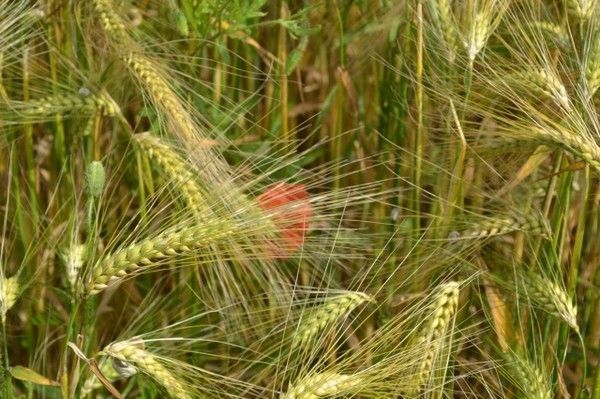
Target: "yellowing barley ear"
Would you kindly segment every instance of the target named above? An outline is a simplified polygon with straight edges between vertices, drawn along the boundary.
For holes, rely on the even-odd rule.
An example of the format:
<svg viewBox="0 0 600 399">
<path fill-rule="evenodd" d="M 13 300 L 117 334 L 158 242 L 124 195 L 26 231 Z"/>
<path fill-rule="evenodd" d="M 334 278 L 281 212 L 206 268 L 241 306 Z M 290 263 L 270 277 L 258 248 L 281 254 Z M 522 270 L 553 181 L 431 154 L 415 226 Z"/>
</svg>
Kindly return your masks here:
<svg viewBox="0 0 600 399">
<path fill-rule="evenodd" d="M 565 321 L 568 325 L 576 331 L 579 331 L 577 320 L 577 308 L 572 302 L 567 292 L 557 283 L 543 276 L 533 273 L 528 273 L 522 276 L 522 282 L 531 301 L 548 313 L 560 318 Z"/>
<path fill-rule="evenodd" d="M 315 308 L 305 309 L 306 316 L 301 318 L 294 334 L 291 346 L 294 348 L 305 348 L 310 349 L 313 340 L 318 338 L 323 331 L 328 327 L 334 324 L 362 304 L 374 300 L 370 297 L 362 292 L 348 292 L 332 298 L 327 298 L 323 304 Z"/>
<path fill-rule="evenodd" d="M 522 392 L 525 398 L 536 399 L 550 399 L 553 397 L 550 383 L 546 375 L 541 370 L 536 367 L 528 360 L 514 353 L 505 353 L 507 371 L 511 378 Z"/>
<path fill-rule="evenodd" d="M 458 282 L 447 282 L 437 287 L 434 291 L 431 304 L 429 306 L 430 311 L 428 320 L 426 320 L 421 329 L 415 344 L 418 348 L 424 350 L 424 356 L 414 378 L 414 388 L 407 392 L 410 396 L 416 396 L 430 380 L 431 376 L 435 372 L 434 365 L 440 354 L 446 352 L 444 349 L 448 344 L 448 338 L 451 334 L 453 329 L 453 323 L 457 308 L 459 295 L 460 285 Z"/>
<path fill-rule="evenodd" d="M 100 17 L 100 21 L 104 29 L 118 41 L 123 42 L 127 40 L 128 36 L 125 25 L 122 19 L 114 10 L 114 6 L 110 0 L 93 0 L 93 6 Z"/>
<path fill-rule="evenodd" d="M 147 375 L 160 384 L 171 397 L 178 399 L 191 399 L 192 397 L 184 385 L 167 367 L 157 360 L 156 356 L 143 348 L 143 342 L 137 342 L 121 341 L 123 342 L 114 343 L 105 348 L 103 352 L 115 359 L 113 366 L 117 371 L 122 370 L 128 370 L 125 372 L 130 373 L 132 367 Z M 121 376 L 124 373 L 120 372 Z"/>
<path fill-rule="evenodd" d="M 351 393 L 359 388 L 363 382 L 363 378 L 358 375 L 343 374 L 332 372 L 325 372 L 310 375 L 291 385 L 287 392 L 282 395 L 280 399 L 314 399 L 337 396 Z"/>
<path fill-rule="evenodd" d="M 0 278 L 0 314 L 3 324 L 6 320 L 6 316 L 9 310 L 13 307 L 17 300 L 19 293 L 19 285 L 17 277 L 14 276 L 9 278 L 4 277 Z"/>
</svg>

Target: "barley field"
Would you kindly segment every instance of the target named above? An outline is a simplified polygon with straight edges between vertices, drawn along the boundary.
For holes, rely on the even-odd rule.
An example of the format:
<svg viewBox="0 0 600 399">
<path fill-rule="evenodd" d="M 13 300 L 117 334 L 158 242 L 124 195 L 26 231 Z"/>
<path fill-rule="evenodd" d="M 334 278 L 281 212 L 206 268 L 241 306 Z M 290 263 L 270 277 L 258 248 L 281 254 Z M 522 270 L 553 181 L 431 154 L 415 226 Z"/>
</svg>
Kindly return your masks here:
<svg viewBox="0 0 600 399">
<path fill-rule="evenodd" d="M 143 398 L 415 399 L 419 398 L 600 399 L 600 0 L 0 0 L 0 399 Z"/>
</svg>

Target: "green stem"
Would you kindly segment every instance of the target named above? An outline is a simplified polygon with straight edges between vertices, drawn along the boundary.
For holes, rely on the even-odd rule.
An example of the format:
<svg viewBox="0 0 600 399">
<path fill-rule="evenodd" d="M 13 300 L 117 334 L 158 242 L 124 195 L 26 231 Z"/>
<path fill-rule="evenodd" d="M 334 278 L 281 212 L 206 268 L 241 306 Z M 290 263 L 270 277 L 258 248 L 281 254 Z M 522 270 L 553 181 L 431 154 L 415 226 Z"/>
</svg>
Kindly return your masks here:
<svg viewBox="0 0 600 399">
<path fill-rule="evenodd" d="M 59 373 L 59 378 L 61 385 L 62 399 L 70 399 L 69 396 L 68 365 L 67 361 L 69 348 L 68 345 L 74 335 L 75 326 L 79 313 L 79 308 L 81 304 L 80 300 L 75 300 L 72 306 L 69 319 L 67 332 L 63 344 L 63 350 L 61 358 Z"/>
<path fill-rule="evenodd" d="M 6 326 L 4 321 L 2 321 L 2 330 L 1 328 L 2 335 L 0 338 L 2 341 L 2 352 L 0 355 L 2 366 L 0 381 L 2 385 L 2 389 L 0 392 L 4 392 L 4 394 L 7 399 L 13 399 L 12 391 L 12 387 L 11 376 L 9 370 L 10 367 L 8 353 L 8 347 L 6 335 Z"/>
</svg>

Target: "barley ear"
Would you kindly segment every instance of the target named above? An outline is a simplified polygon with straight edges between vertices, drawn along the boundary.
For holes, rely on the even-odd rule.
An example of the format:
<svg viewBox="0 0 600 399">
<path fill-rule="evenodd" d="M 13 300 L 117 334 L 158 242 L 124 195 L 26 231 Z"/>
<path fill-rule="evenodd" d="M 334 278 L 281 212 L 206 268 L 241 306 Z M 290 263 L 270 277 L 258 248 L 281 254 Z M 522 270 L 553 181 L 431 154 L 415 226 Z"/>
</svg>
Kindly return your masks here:
<svg viewBox="0 0 600 399">
<path fill-rule="evenodd" d="M 492 30 L 491 23 L 491 11 L 488 6 L 476 13 L 470 27 L 468 38 L 464 43 L 468 53 L 469 60 L 474 60 L 477 55 L 484 47 Z"/>
<path fill-rule="evenodd" d="M 199 225 L 195 224 L 178 226 L 160 235 L 136 242 L 127 247 L 118 250 L 102 258 L 92 269 L 92 275 L 85 286 L 84 295 L 94 295 L 105 289 L 110 284 L 120 280 L 132 273 L 143 268 L 149 268 L 157 265 L 161 262 L 181 255 L 192 254 L 200 248 L 221 242 L 240 232 L 230 221 L 218 221 Z"/>
<path fill-rule="evenodd" d="M 127 368 L 134 367 L 154 380 L 163 387 L 170 396 L 177 399 L 191 399 L 192 397 L 184 385 L 166 366 L 159 362 L 156 356 L 150 352 L 140 347 L 138 343 L 132 343 L 128 341 L 124 341 L 109 345 L 104 351 L 105 353 L 117 360 L 117 367 L 123 366 Z"/>
<path fill-rule="evenodd" d="M 19 292 L 19 285 L 17 277 L 15 276 L 8 278 L 4 277 L 0 278 L 0 314 L 3 324 L 6 320 L 6 316 L 9 310 L 13 307 L 16 302 L 18 298 Z"/>
<path fill-rule="evenodd" d="M 430 0 L 431 8 L 434 18 L 439 26 L 439 30 L 443 37 L 448 53 L 448 58 L 452 63 L 455 58 L 458 46 L 458 41 L 459 35 L 457 29 L 452 9 L 451 0 Z"/>
<path fill-rule="evenodd" d="M 77 283 L 80 271 L 88 257 L 87 250 L 87 246 L 84 244 L 72 244 L 64 251 L 60 253 L 61 258 L 65 266 L 67 280 L 74 291 L 77 287 Z"/>
<path fill-rule="evenodd" d="M 557 43 L 560 47 L 568 47 L 570 44 L 570 37 L 568 31 L 560 25 L 551 22 L 545 21 L 538 21 L 532 25 L 539 30 L 549 41 L 553 41 Z"/>
<path fill-rule="evenodd" d="M 125 378 L 135 374 L 138 370 L 118 359 L 104 356 L 99 363 L 99 368 L 102 374 L 108 381 L 113 382 L 120 378 Z M 93 373 L 89 378 L 86 379 L 82 387 L 81 393 L 82 397 L 87 397 L 94 390 L 102 388 L 103 385 Z"/>
<path fill-rule="evenodd" d="M 586 20 L 590 18 L 593 14 L 598 0 L 566 0 L 569 11 L 573 14 L 578 18 L 582 20 Z"/>
<path fill-rule="evenodd" d="M 442 353 L 447 344 L 447 338 L 453 329 L 453 321 L 457 309 L 460 286 L 458 282 L 451 281 L 443 284 L 435 288 L 432 302 L 429 306 L 429 318 L 424 324 L 416 341 L 416 345 L 425 352 L 417 371 L 414 380 L 414 388 L 408 392 L 409 396 L 416 396 L 430 380 L 433 373 L 435 372 L 434 365 L 440 353 Z"/>
<path fill-rule="evenodd" d="M 349 393 L 362 385 L 363 378 L 357 375 L 343 374 L 332 372 L 324 372 L 308 376 L 290 386 L 287 392 L 282 395 L 280 399 L 315 399 L 341 395 Z"/>
<path fill-rule="evenodd" d="M 587 54 L 585 77 L 589 96 L 592 97 L 600 86 L 600 29 L 596 29 L 593 36 L 590 47 Z"/>
<path fill-rule="evenodd" d="M 572 328 L 576 331 L 579 331 L 577 320 L 577 308 L 573 303 L 566 291 L 560 285 L 549 279 L 534 273 L 527 273 L 522 278 L 527 293 L 532 301 L 543 309 L 544 311 L 562 319 Z"/>
<path fill-rule="evenodd" d="M 341 295 L 331 298 L 327 298 L 323 304 L 315 308 L 305 310 L 308 314 L 302 318 L 294 333 L 291 348 L 311 348 L 311 341 L 319 337 L 324 330 L 338 321 L 360 305 L 373 300 L 367 295 L 361 292 L 352 292 L 350 291 Z"/>
<path fill-rule="evenodd" d="M 505 353 L 505 358 L 508 360 L 506 365 L 509 373 L 512 378 L 522 392 L 525 398 L 538 399 L 551 399 L 553 396 L 547 376 L 541 370 L 536 367 L 528 360 L 514 353 Z"/>
<path fill-rule="evenodd" d="M 525 214 L 523 215 L 516 215 L 490 219 L 480 223 L 476 226 L 461 233 L 457 238 L 476 239 L 480 239 L 508 234 L 520 231 L 524 232 L 537 233 L 547 235 L 550 229 L 547 220 L 536 215 Z"/>
<path fill-rule="evenodd" d="M 197 175 L 193 173 L 192 168 L 175 150 L 158 138 L 148 133 L 134 135 L 135 143 L 139 146 L 140 150 L 156 162 L 162 172 L 170 181 L 174 182 L 175 187 L 181 192 L 182 197 L 186 204 L 199 219 L 204 219 L 210 216 L 212 212 L 208 206 L 204 190 L 200 184 Z"/>
<path fill-rule="evenodd" d="M 532 69 L 516 74 L 515 78 L 524 86 L 533 91 L 535 94 L 540 95 L 552 100 L 563 109 L 568 110 L 571 108 L 568 94 L 566 88 L 556 73 L 548 69 L 541 68 L 537 69 Z"/>
</svg>

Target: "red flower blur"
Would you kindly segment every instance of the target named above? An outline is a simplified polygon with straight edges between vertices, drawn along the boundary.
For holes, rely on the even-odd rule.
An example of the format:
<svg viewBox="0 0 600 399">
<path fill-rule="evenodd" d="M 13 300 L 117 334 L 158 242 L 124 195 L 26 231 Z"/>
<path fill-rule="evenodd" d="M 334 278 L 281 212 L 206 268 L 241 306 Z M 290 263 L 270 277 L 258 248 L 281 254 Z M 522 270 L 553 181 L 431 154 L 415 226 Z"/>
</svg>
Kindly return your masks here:
<svg viewBox="0 0 600 399">
<path fill-rule="evenodd" d="M 312 207 L 309 200 L 309 194 L 302 184 L 276 183 L 264 191 L 258 198 L 259 205 L 263 210 L 267 211 L 272 215 L 272 219 L 279 231 L 281 242 L 274 243 L 270 243 L 269 247 L 269 251 L 274 258 L 286 259 L 303 244 L 305 235 L 307 233 L 312 215 Z"/>
</svg>

